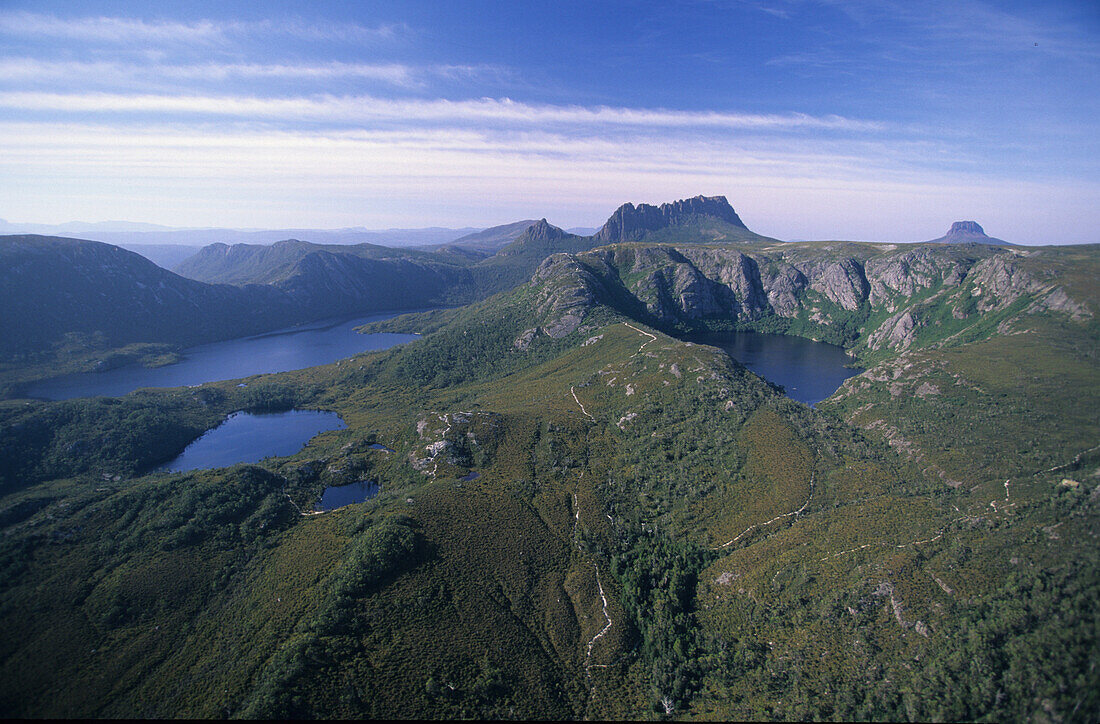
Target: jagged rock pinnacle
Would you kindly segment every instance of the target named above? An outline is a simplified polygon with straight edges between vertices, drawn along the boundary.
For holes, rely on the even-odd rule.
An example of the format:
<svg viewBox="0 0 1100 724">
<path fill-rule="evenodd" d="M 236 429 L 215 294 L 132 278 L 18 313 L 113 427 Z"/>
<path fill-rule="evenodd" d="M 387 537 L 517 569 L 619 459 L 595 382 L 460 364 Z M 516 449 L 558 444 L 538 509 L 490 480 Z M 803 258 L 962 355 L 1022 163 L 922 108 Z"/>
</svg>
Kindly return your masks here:
<svg viewBox="0 0 1100 724">
<path fill-rule="evenodd" d="M 526 230 L 521 238 L 536 241 L 545 241 L 563 238 L 567 233 L 563 230 L 550 224 L 544 217 L 531 226 Z"/>
<path fill-rule="evenodd" d="M 724 196 L 705 197 L 700 196 L 654 206 L 646 204 L 634 205 L 628 202 L 617 209 L 595 236 L 596 240 L 606 243 L 611 242 L 638 240 L 647 232 L 674 226 L 682 226 L 700 217 L 708 217 L 718 219 L 738 228 L 747 228 Z"/>
</svg>

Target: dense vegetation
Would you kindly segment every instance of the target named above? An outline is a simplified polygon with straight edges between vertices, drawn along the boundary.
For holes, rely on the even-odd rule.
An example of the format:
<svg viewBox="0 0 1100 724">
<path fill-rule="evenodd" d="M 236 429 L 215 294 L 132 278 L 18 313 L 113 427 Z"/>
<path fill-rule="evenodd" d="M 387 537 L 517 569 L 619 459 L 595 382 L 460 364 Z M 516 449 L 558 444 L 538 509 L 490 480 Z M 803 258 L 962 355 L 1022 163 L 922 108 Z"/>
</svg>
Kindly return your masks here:
<svg viewBox="0 0 1100 724">
<path fill-rule="evenodd" d="M 914 300 L 927 321 L 906 350 L 868 345 L 875 309 L 856 307 L 849 324 L 823 325 L 805 316 L 787 320 L 789 334 L 835 329 L 872 367 L 815 410 L 793 402 L 713 348 L 681 342 L 656 331 L 625 263 L 619 278 L 599 277 L 572 331 L 558 321 L 579 309 L 567 294 L 578 277 L 549 276 L 474 306 L 390 320 L 379 326 L 425 333 L 417 343 L 308 370 L 178 390 L 55 403 L 15 400 L 0 403 L 0 618 L 0 711 L 17 716 L 371 717 L 1094 720 L 1100 710 L 1097 670 L 1100 472 L 1096 325 L 1092 318 L 1010 304 L 960 317 L 937 288 Z M 298 455 L 214 470 L 165 475 L 146 472 L 234 410 L 284 409 L 293 406 L 335 410 L 349 427 L 318 436 Z M 306 515 L 325 487 L 365 479 L 382 484 L 378 497 L 323 515 Z M 1076 298 L 1096 309 L 1094 280 L 1054 265 L 1052 272 Z M 1097 263 L 1079 251 L 1067 267 Z"/>
</svg>

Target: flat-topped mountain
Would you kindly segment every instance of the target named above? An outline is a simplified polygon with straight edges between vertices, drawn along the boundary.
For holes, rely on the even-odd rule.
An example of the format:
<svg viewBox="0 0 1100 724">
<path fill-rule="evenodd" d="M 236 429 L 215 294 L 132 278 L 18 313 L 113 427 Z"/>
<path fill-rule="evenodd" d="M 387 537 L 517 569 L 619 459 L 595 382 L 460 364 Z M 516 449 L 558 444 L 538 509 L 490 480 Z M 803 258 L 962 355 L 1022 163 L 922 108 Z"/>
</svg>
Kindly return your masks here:
<svg viewBox="0 0 1100 724">
<path fill-rule="evenodd" d="M 724 196 L 705 197 L 700 196 L 654 206 L 646 204 L 635 205 L 628 203 L 618 208 L 593 238 L 600 244 L 635 241 L 674 242 L 753 241 L 774 241 L 748 229 Z"/>
<path fill-rule="evenodd" d="M 977 222 L 970 220 L 954 222 L 946 234 L 927 243 L 958 244 L 976 244 L 1009 245 L 1009 242 L 999 239 L 987 236 L 983 229 Z"/>
</svg>

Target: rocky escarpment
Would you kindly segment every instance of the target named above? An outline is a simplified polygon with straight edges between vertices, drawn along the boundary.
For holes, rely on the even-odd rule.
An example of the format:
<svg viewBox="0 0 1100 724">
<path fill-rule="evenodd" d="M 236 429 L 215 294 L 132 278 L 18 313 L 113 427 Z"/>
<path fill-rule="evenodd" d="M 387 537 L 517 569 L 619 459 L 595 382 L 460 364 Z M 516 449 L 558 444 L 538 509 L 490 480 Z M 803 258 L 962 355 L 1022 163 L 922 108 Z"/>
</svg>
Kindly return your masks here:
<svg viewBox="0 0 1100 724">
<path fill-rule="evenodd" d="M 544 334 L 552 338 L 561 338 L 575 331 L 580 325 L 589 311 L 603 295 L 600 294 L 601 282 L 588 266 L 581 263 L 572 255 L 563 253 L 550 256 L 537 268 L 530 285 L 535 289 L 536 316 L 541 322 L 540 326 L 524 330 L 514 342 L 515 349 L 526 350 L 538 335 Z"/>
<path fill-rule="evenodd" d="M 1077 319 L 1092 315 L 1088 305 L 1025 267 L 1026 254 L 986 246 L 970 253 L 941 247 L 905 247 L 847 244 L 833 250 L 816 245 L 792 245 L 769 251 L 744 251 L 732 246 L 615 245 L 579 255 L 557 255 L 543 264 L 532 281 L 542 289 L 540 311 L 561 322 L 553 326 L 557 333 L 572 332 L 584 317 L 586 307 L 598 298 L 609 300 L 622 311 L 667 328 L 703 329 L 730 325 L 772 329 L 788 327 L 805 334 L 848 344 L 860 343 L 870 350 L 905 350 L 923 335 L 945 340 L 981 320 L 999 314 L 998 324 L 1006 323 L 1008 316 L 1041 311 L 1063 312 Z"/>
<path fill-rule="evenodd" d="M 593 238 L 598 244 L 637 241 L 653 237 L 655 232 L 680 232 L 676 235 L 688 241 L 731 240 L 763 240 L 748 229 L 724 196 L 707 197 L 697 196 L 692 198 L 654 206 L 646 204 L 634 205 L 628 202 L 617 209 Z"/>
</svg>

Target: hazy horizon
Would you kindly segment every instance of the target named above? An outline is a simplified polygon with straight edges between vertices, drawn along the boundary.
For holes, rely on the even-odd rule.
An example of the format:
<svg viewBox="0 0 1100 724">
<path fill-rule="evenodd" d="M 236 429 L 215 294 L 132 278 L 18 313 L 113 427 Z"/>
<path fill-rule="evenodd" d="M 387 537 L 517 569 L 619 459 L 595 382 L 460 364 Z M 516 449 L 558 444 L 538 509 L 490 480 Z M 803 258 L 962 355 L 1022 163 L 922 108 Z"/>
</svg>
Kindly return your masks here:
<svg viewBox="0 0 1100 724">
<path fill-rule="evenodd" d="M 920 4 L 858 0 L 800 0 L 591 4 L 378 2 L 367 6 L 330 2 L 262 6 L 230 1 L 216 5 L 13 1 L 0 10 L 1 217 L 26 226 L 116 221 L 187 228 L 270 229 L 349 229 L 483 228 L 543 216 L 562 228 L 599 227 L 622 202 L 657 204 L 697 195 L 725 195 L 751 230 L 777 238 L 915 241 L 940 237 L 954 220 L 977 220 L 991 236 L 1026 245 L 1100 242 L 1100 9 L 1069 0 L 1044 4 L 971 0 Z"/>
<path fill-rule="evenodd" d="M 158 234 L 177 234 L 213 232 L 229 232 L 242 235 L 300 231 L 304 232 L 366 234 L 433 232 L 452 232 L 455 239 L 500 226 L 507 226 L 520 220 L 473 226 L 461 226 L 395 227 L 383 228 L 353 227 L 309 228 L 300 227 L 240 228 L 224 226 L 192 227 L 177 227 L 119 220 L 96 222 L 71 221 L 58 224 L 18 222 L 0 218 L 0 236 L 20 233 L 46 235 L 58 233 L 87 234 L 90 240 L 101 240 L 110 243 L 122 243 L 119 239 L 106 238 L 133 235 L 124 242 L 132 244 L 171 244 L 203 246 L 213 242 L 206 240 L 185 241 L 141 240 L 141 236 L 154 237 Z M 948 232 L 950 225 L 960 220 L 946 223 L 941 233 L 927 239 L 844 239 L 837 237 L 828 237 L 780 239 L 791 242 L 814 241 L 845 241 L 875 243 L 919 243 L 938 239 Z M 604 224 L 584 225 L 567 225 L 549 222 L 571 233 L 595 233 Z M 246 242 L 230 240 L 225 243 L 245 243 L 270 244 L 284 239 L 262 241 L 258 240 Z M 1026 244 L 1030 246 L 1065 245 L 1070 242 L 1049 242 Z M 979 222 L 988 236 L 995 239 L 1002 239 L 996 233 L 992 233 Z M 398 248 L 416 245 L 408 242 L 395 244 Z M 766 231 L 752 229 L 768 237 Z M 95 235 L 106 235 L 104 239 L 95 239 Z M 316 243 L 332 243 L 323 238 Z M 447 242 L 423 242 L 427 245 Z M 1002 240 L 1017 243 L 1011 239 Z"/>
</svg>

